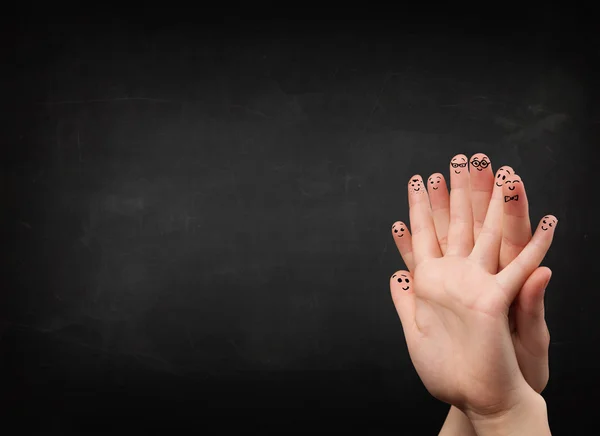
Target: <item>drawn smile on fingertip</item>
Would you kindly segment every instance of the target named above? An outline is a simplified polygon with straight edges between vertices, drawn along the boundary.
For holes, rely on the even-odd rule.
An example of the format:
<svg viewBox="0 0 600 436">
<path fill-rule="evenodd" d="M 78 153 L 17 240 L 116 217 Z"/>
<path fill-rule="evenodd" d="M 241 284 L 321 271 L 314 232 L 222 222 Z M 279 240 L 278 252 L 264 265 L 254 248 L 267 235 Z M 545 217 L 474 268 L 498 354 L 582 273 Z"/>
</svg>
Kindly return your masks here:
<svg viewBox="0 0 600 436">
<path fill-rule="evenodd" d="M 407 276 L 406 274 L 401 274 L 399 275 L 401 276 L 396 279 L 398 283 L 402 283 L 403 282 L 403 278 L 407 285 L 407 287 L 403 287 L 401 286 L 402 289 L 406 291 L 407 290 L 410 288 L 410 281 Z M 396 274 L 395 273 L 392 277 L 392 278 L 396 278 Z"/>
<path fill-rule="evenodd" d="M 412 188 L 412 191 L 416 193 L 419 193 L 420 189 L 423 185 L 423 184 L 422 180 L 418 178 L 414 178 L 409 181 L 409 188 Z"/>
<path fill-rule="evenodd" d="M 541 226 L 542 230 L 546 231 L 551 227 L 556 224 L 557 221 L 553 219 L 551 221 L 550 217 L 546 216 L 543 220 Z M 548 225 L 546 226 L 548 227 L 544 227 L 544 224 Z"/>
<path fill-rule="evenodd" d="M 496 178 L 495 186 L 500 187 L 502 187 L 506 179 L 506 175 L 500 174 L 500 171 L 504 171 L 508 173 L 509 176 L 511 174 L 510 170 L 507 169 L 503 167 L 501 167 L 498 171 Z M 503 183 L 501 184 L 497 183 L 499 182 Z"/>
<path fill-rule="evenodd" d="M 510 186 L 507 188 L 511 191 L 515 190 L 516 186 L 514 186 L 515 183 L 520 183 L 520 181 L 519 180 L 515 180 L 511 181 L 512 180 L 508 180 L 504 183 L 513 183 L 513 186 L 512 187 Z"/>
<path fill-rule="evenodd" d="M 435 181 L 433 177 L 433 176 L 429 178 L 429 182 L 432 186 L 433 191 L 434 190 L 438 190 L 439 188 L 439 186 L 436 187 L 435 185 L 440 183 L 442 179 L 441 176 L 437 175 Z"/>
<path fill-rule="evenodd" d="M 396 233 L 399 238 L 400 236 L 400 238 L 404 236 L 404 230 L 403 224 L 400 224 L 399 227 L 399 229 L 395 228 L 395 224 L 393 228 L 394 233 Z M 401 232 L 400 233 L 400 234 L 397 233 Z"/>
<path fill-rule="evenodd" d="M 456 169 L 459 168 L 465 168 L 467 165 L 467 159 L 463 156 L 459 156 L 454 158 L 451 160 L 451 167 L 455 169 L 454 171 L 456 175 L 461 173 L 461 171 Z M 461 159 L 465 162 L 462 162 L 458 159 Z"/>
<path fill-rule="evenodd" d="M 476 170 L 480 172 L 487 168 L 490 164 L 489 159 L 487 156 L 483 156 L 482 158 L 476 157 L 473 158 L 471 162 L 471 167 L 475 167 Z"/>
</svg>

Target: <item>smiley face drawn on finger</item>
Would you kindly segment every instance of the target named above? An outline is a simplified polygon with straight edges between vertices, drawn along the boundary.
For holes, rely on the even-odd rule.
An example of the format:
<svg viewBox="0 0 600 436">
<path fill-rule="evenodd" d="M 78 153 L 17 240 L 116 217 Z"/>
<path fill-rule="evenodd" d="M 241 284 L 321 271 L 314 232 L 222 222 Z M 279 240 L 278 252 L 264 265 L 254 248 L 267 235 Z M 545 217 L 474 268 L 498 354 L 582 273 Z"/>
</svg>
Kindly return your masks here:
<svg viewBox="0 0 600 436">
<path fill-rule="evenodd" d="M 467 159 L 464 155 L 460 155 L 455 157 L 451 160 L 451 166 L 454 170 L 455 174 L 459 174 L 462 172 L 461 168 L 465 168 L 467 165 Z"/>
<path fill-rule="evenodd" d="M 521 181 L 517 179 L 512 179 L 514 180 L 507 180 L 503 183 L 507 184 L 508 190 L 513 191 L 516 189 L 516 185 L 517 183 L 521 183 Z"/>
<path fill-rule="evenodd" d="M 406 226 L 401 222 L 398 223 L 393 225 L 392 229 L 396 237 L 401 238 L 405 235 L 405 232 Z"/>
<path fill-rule="evenodd" d="M 508 176 L 509 176 L 513 173 L 506 167 L 501 167 L 497 172 L 495 183 L 495 186 L 500 187 L 502 187 L 506 180 Z"/>
<path fill-rule="evenodd" d="M 516 188 L 516 183 L 521 183 L 521 182 L 517 177 L 519 177 L 515 175 L 515 178 L 505 180 L 504 183 L 507 187 L 509 191 L 514 191 Z M 504 201 L 505 203 L 511 201 L 518 201 L 519 199 L 519 194 L 514 194 L 516 195 L 505 195 L 504 197 Z"/>
<path fill-rule="evenodd" d="M 443 178 L 439 175 L 435 175 L 437 176 L 431 176 L 428 180 L 433 190 L 438 190 L 439 188 L 439 184 L 441 183 L 442 179 Z"/>
<path fill-rule="evenodd" d="M 550 216 L 545 216 L 542 221 L 541 226 L 542 230 L 545 231 L 549 230 L 549 228 L 553 227 L 556 225 L 557 221 L 554 217 Z"/>
<path fill-rule="evenodd" d="M 479 155 L 481 156 L 474 155 L 470 163 L 473 168 L 480 172 L 487 168 L 490 164 L 489 158 L 488 157 L 484 155 Z"/>
<path fill-rule="evenodd" d="M 410 190 L 415 193 L 418 194 L 423 193 L 426 191 L 425 190 L 422 178 L 420 176 L 416 176 L 412 178 L 411 178 L 408 185 Z"/>
<path fill-rule="evenodd" d="M 400 273 L 402 274 L 394 274 L 391 278 L 396 278 L 399 283 L 405 283 L 406 287 L 401 285 L 402 289 L 406 291 L 410 289 L 410 280 L 406 274 Z"/>
</svg>

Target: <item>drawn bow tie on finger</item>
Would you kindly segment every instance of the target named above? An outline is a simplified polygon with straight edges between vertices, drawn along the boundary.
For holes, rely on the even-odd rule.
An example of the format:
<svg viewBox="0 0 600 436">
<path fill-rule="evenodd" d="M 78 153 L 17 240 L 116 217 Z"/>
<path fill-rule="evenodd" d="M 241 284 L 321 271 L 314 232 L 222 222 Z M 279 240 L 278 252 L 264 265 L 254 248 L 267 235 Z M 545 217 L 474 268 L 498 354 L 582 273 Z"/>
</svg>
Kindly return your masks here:
<svg viewBox="0 0 600 436">
<path fill-rule="evenodd" d="M 513 196 L 504 196 L 504 201 L 507 202 L 513 200 L 518 201 L 518 199 L 519 195 L 517 194 Z"/>
</svg>

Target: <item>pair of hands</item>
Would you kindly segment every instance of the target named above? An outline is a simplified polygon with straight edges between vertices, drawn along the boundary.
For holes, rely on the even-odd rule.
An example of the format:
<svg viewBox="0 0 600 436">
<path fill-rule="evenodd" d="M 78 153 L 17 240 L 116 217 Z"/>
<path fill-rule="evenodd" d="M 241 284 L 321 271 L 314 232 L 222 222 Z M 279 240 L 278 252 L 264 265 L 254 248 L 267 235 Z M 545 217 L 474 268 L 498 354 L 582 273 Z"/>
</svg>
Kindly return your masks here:
<svg viewBox="0 0 600 436">
<path fill-rule="evenodd" d="M 482 434 L 501 419 L 503 428 L 508 429 L 506 420 L 513 416 L 541 423 L 545 415 L 545 404 L 539 395 L 548 382 L 548 354 L 549 336 L 543 313 L 543 294 L 551 274 L 550 269 L 539 266 L 551 244 L 557 221 L 553 215 L 544 216 L 532 238 L 527 199 L 523 183 L 510 167 L 503 166 L 493 175 L 489 157 L 476 153 L 469 161 L 465 155 L 456 155 L 450 162 L 450 194 L 442 174 L 433 174 L 426 185 L 418 174 L 409 180 L 408 190 L 412 236 L 403 222 L 392 225 L 392 234 L 409 271 L 399 271 L 391 277 L 390 283 L 393 300 L 400 317 L 413 364 L 429 392 L 466 413 L 447 426 L 467 427 Z"/>
</svg>

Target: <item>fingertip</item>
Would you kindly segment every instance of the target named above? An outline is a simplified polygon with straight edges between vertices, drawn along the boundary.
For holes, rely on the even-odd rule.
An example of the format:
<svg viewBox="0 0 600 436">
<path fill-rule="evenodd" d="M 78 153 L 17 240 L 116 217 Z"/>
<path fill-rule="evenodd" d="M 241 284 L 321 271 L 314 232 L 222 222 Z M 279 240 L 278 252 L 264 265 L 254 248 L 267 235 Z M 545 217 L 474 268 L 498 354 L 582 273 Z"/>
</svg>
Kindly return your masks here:
<svg viewBox="0 0 600 436">
<path fill-rule="evenodd" d="M 502 192 L 504 197 L 504 202 L 506 206 L 510 206 L 520 204 L 524 204 L 526 199 L 525 196 L 524 186 L 521 179 L 518 175 L 512 175 L 503 180 Z M 515 211 L 521 209 L 515 209 L 510 209 Z M 518 203 L 512 203 L 513 201 Z"/>
<path fill-rule="evenodd" d="M 483 153 L 476 153 L 471 156 L 470 160 L 477 158 L 478 159 L 484 158 L 489 159 L 487 155 Z"/>
<path fill-rule="evenodd" d="M 548 267 L 544 266 L 540 266 L 542 267 L 539 267 L 542 272 L 543 270 L 543 275 L 547 277 L 545 286 L 547 286 L 552 276 L 552 270 Z"/>
<path fill-rule="evenodd" d="M 391 230 L 394 236 L 401 238 L 409 234 L 408 228 L 404 222 L 400 221 L 396 221 L 392 226 Z"/>
<path fill-rule="evenodd" d="M 486 154 L 482 153 L 474 153 L 469 160 L 470 166 L 477 169 L 479 171 L 483 171 L 489 167 L 491 162 L 489 158 Z"/>
<path fill-rule="evenodd" d="M 390 282 L 392 291 L 396 291 L 401 290 L 407 292 L 412 292 L 412 276 L 409 271 L 403 270 L 399 270 L 390 277 Z"/>
<path fill-rule="evenodd" d="M 466 174 L 467 176 L 469 172 L 468 163 L 468 159 L 466 155 L 462 154 L 456 154 L 451 160 L 449 165 L 450 169 L 450 177 L 453 189 L 463 185 L 469 180 L 464 178 Z M 454 183 L 459 183 L 459 185 L 455 185 Z"/>
<path fill-rule="evenodd" d="M 430 185 L 432 181 L 435 181 L 435 179 L 439 179 L 444 180 L 444 175 L 441 173 L 437 172 L 432 174 L 431 174 L 428 179 L 428 182 L 430 182 Z"/>
<path fill-rule="evenodd" d="M 504 183 L 507 179 L 515 174 L 513 169 L 509 166 L 504 166 L 500 167 L 496 172 L 494 178 L 494 186 L 497 188 L 501 188 L 504 184 Z"/>
<path fill-rule="evenodd" d="M 412 205 L 424 200 L 427 196 L 426 193 L 427 193 L 425 185 L 422 178 L 419 174 L 414 174 L 409 180 L 408 185 L 409 201 L 409 205 Z"/>
<path fill-rule="evenodd" d="M 452 157 L 450 161 L 450 167 L 453 168 L 458 164 L 459 165 L 464 165 L 465 168 L 469 161 L 466 155 L 461 153 Z"/>
<path fill-rule="evenodd" d="M 538 267 L 527 279 L 523 285 L 521 290 L 518 295 L 518 306 L 525 316 L 526 315 L 530 320 L 534 320 L 538 318 L 543 318 L 544 308 L 544 298 L 545 292 L 549 279 L 550 269 L 545 267 Z"/>
<path fill-rule="evenodd" d="M 540 230 L 544 232 L 553 231 L 556 229 L 558 223 L 558 219 L 553 215 L 545 215 L 540 221 L 538 226 L 538 230 Z"/>
</svg>

